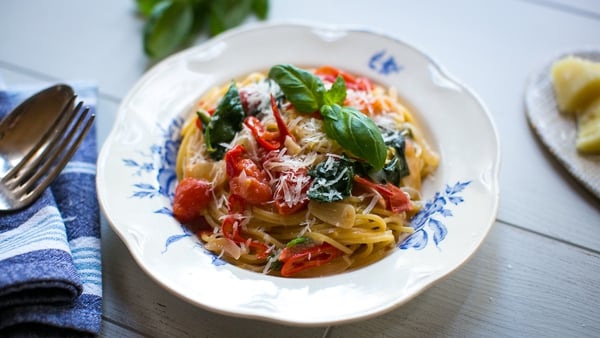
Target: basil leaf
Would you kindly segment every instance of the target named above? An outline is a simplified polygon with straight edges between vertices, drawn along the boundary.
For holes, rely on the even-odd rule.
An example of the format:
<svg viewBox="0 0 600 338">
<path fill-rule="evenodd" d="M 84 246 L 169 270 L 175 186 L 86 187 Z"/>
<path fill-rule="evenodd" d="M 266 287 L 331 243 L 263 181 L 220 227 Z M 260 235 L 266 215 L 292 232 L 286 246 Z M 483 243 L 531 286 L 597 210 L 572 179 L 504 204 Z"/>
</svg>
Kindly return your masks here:
<svg viewBox="0 0 600 338">
<path fill-rule="evenodd" d="M 307 193 L 308 197 L 313 200 L 317 200 L 323 202 L 332 202 L 341 200 L 350 195 L 353 186 L 354 172 L 352 161 L 346 158 L 340 158 L 336 159 L 330 156 L 324 161 L 316 165 L 313 169 L 309 171 L 309 175 L 313 177 L 313 181 Z"/>
<path fill-rule="evenodd" d="M 162 0 L 136 0 L 137 9 L 143 16 L 148 17 L 150 16 L 155 5 L 161 1 Z"/>
<path fill-rule="evenodd" d="M 190 3 L 186 1 L 171 1 L 165 0 L 156 4 L 153 8 L 149 18 L 144 27 L 144 49 L 147 55 L 154 58 L 160 58 L 174 52 L 186 39 L 192 28 L 194 18 L 193 9 Z"/>
<path fill-rule="evenodd" d="M 243 120 L 245 116 L 243 110 L 240 95 L 234 82 L 232 82 L 226 93 L 219 103 L 209 123 L 205 128 L 204 133 L 205 142 L 207 150 L 211 157 L 216 160 L 220 160 L 225 156 L 226 149 L 221 143 L 229 143 L 242 128 Z"/>
<path fill-rule="evenodd" d="M 265 20 L 267 17 L 269 9 L 269 4 L 268 0 L 253 0 L 252 3 L 252 10 L 257 17 L 257 18 L 261 20 Z"/>
<path fill-rule="evenodd" d="M 220 0 L 211 2 L 210 10 L 211 14 L 209 18 L 209 31 L 211 35 L 216 35 L 228 29 L 232 28 L 241 24 L 252 11 L 253 0 Z"/>
<path fill-rule="evenodd" d="M 188 38 L 190 42 L 193 42 L 193 39 L 204 30 L 206 29 L 209 21 L 210 9 L 210 5 L 213 0 L 193 0 L 192 3 L 193 7 L 194 21 Z"/>
<path fill-rule="evenodd" d="M 327 136 L 337 141 L 342 147 L 350 152 L 354 155 L 368 162 L 376 170 L 382 169 L 385 164 L 387 149 L 379 129 L 372 120 L 361 112 L 353 108 L 347 107 L 343 107 L 336 104 L 330 106 L 326 105 L 321 108 L 321 114 L 324 118 L 324 125 Z"/>
<path fill-rule="evenodd" d="M 347 93 L 345 82 L 342 76 L 338 76 L 333 84 L 331 88 L 327 92 L 326 90 L 324 97 L 324 101 L 323 99 L 325 105 L 331 105 L 336 104 L 341 105 L 344 103 Z"/>
<path fill-rule="evenodd" d="M 270 70 L 268 76 L 278 84 L 288 100 L 292 103 L 297 110 L 302 113 L 313 113 L 319 109 L 323 103 L 324 98 L 325 88 L 321 80 L 310 72 L 290 65 L 275 65 Z"/>
</svg>

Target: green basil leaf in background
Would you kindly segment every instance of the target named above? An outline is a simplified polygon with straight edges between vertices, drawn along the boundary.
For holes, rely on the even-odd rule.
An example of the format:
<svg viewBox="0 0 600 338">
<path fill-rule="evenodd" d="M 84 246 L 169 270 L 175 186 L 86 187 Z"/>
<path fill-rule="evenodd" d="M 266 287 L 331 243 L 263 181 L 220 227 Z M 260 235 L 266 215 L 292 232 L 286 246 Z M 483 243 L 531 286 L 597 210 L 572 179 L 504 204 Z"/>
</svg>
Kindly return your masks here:
<svg viewBox="0 0 600 338">
<path fill-rule="evenodd" d="M 212 1 L 210 5 L 209 30 L 210 35 L 216 35 L 226 30 L 239 25 L 252 13 L 252 4 L 253 0 L 219 0 L 217 1 Z"/>
<path fill-rule="evenodd" d="M 261 20 L 265 20 L 267 17 L 269 9 L 269 4 L 268 0 L 253 0 L 252 3 L 252 10 L 257 17 Z"/>
<path fill-rule="evenodd" d="M 156 4 L 163 0 L 136 0 L 137 9 L 143 16 L 148 17 L 151 15 L 152 10 Z"/>
<path fill-rule="evenodd" d="M 313 113 L 319 109 L 323 103 L 325 92 L 325 88 L 321 80 L 316 76 L 305 70 L 287 64 L 273 66 L 270 70 L 268 76 L 278 84 L 288 100 L 292 103 L 297 110 L 302 113 Z"/>
<path fill-rule="evenodd" d="M 238 89 L 234 82 L 232 82 L 226 93 L 219 103 L 210 121 L 204 131 L 205 144 L 211 157 L 216 160 L 220 160 L 224 157 L 226 150 L 221 143 L 229 143 L 242 128 L 243 119 L 245 117 Z"/>
<path fill-rule="evenodd" d="M 192 27 L 194 18 L 192 4 L 187 1 L 169 1 L 165 0 L 155 5 L 144 29 L 144 48 L 147 55 L 154 58 L 160 58 L 174 52 L 187 38 Z"/>
<path fill-rule="evenodd" d="M 342 76 L 338 76 L 332 86 L 329 90 L 325 92 L 324 99 L 324 104 L 329 105 L 337 104 L 341 105 L 344 103 L 347 93 L 345 82 Z"/>
<path fill-rule="evenodd" d="M 198 34 L 207 29 L 209 20 L 210 10 L 210 5 L 213 0 L 192 0 L 193 13 L 194 17 L 194 21 L 189 35 L 189 39 L 192 40 L 197 37 Z"/>
<path fill-rule="evenodd" d="M 387 148 L 385 144 L 380 130 L 371 119 L 361 112 L 353 108 L 347 107 L 343 107 L 336 104 L 330 106 L 325 104 L 321 109 L 321 114 L 324 118 L 324 126 L 327 136 L 335 140 L 345 149 L 355 156 L 364 160 L 372 166 L 376 170 L 382 169 L 385 163 L 387 154 Z"/>
</svg>

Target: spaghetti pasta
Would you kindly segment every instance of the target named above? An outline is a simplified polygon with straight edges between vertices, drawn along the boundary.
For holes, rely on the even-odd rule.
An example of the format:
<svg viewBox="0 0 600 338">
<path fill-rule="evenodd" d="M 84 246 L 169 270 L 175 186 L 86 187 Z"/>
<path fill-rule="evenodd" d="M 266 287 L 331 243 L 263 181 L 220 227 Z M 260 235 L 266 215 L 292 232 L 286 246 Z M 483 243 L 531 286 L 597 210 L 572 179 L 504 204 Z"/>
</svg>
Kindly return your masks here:
<svg viewBox="0 0 600 338">
<path fill-rule="evenodd" d="M 265 73 L 256 72 L 210 91 L 203 96 L 182 129 L 182 141 L 178 154 L 176 171 L 179 180 L 173 207 L 175 217 L 194 230 L 207 249 L 231 263 L 250 270 L 285 277 L 307 277 L 331 274 L 371 264 L 385 256 L 403 239 L 413 231 L 408 222 L 421 206 L 420 191 L 423 179 L 435 171 L 439 158 L 426 141 L 409 110 L 401 103 L 395 90 L 375 84 L 366 78 L 353 76 L 329 66 L 308 70 L 287 66 L 284 70 L 298 73 L 322 88 L 314 93 L 324 96 L 321 108 L 308 113 L 299 109 L 301 103 L 293 100 L 284 83 Z M 343 137 L 347 131 L 359 133 L 352 124 L 365 117 L 376 127 L 368 131 L 382 139 L 384 161 L 380 165 L 367 156 L 361 157 Z M 341 125 L 335 114 L 348 114 L 349 125 Z"/>
</svg>

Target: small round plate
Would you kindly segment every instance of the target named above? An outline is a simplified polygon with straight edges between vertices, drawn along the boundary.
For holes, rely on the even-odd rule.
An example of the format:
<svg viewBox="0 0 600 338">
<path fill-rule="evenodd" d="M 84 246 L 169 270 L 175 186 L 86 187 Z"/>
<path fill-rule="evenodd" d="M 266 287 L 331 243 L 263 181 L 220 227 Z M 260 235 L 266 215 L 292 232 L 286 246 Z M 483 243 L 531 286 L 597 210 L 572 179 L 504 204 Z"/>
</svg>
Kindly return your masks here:
<svg viewBox="0 0 600 338">
<path fill-rule="evenodd" d="M 576 148 L 576 119 L 572 116 L 568 116 L 559 112 L 551 76 L 551 67 L 557 61 L 567 56 L 571 55 L 594 61 L 600 62 L 600 47 L 576 50 L 559 54 L 532 75 L 526 88 L 525 100 L 527 116 L 531 126 L 542 142 L 567 170 L 575 178 L 600 199 L 600 155 L 581 155 Z"/>
</svg>

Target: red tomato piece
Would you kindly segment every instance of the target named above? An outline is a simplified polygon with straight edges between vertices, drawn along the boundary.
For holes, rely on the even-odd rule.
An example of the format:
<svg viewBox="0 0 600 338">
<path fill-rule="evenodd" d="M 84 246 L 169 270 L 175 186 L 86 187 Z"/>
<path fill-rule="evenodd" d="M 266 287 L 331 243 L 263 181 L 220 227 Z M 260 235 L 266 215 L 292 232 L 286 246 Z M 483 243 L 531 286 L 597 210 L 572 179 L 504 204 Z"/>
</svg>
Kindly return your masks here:
<svg viewBox="0 0 600 338">
<path fill-rule="evenodd" d="M 318 245 L 310 244 L 306 245 L 302 244 L 284 248 L 279 255 L 279 260 L 284 263 L 280 272 L 282 276 L 289 277 L 302 271 L 323 265 L 340 256 L 343 254 L 340 250 L 327 243 L 317 244 Z"/>
<path fill-rule="evenodd" d="M 398 213 L 410 210 L 412 206 L 411 202 L 407 195 L 398 187 L 390 183 L 384 185 L 375 183 L 359 176 L 355 174 L 354 180 L 358 183 L 375 190 L 380 193 L 386 202 L 386 208 L 394 213 Z"/>
<path fill-rule="evenodd" d="M 270 186 L 267 182 L 252 176 L 241 175 L 231 178 L 229 182 L 230 193 L 238 196 L 246 202 L 254 205 L 266 203 L 271 200 L 273 194 Z"/>
<path fill-rule="evenodd" d="M 315 74 L 321 76 L 325 80 L 329 82 L 335 82 L 336 78 L 340 75 L 345 80 L 346 86 L 349 89 L 361 91 L 368 91 L 372 90 L 373 86 L 372 82 L 368 78 L 360 77 L 356 77 L 334 67 L 325 65 L 315 70 Z"/>
<path fill-rule="evenodd" d="M 250 129 L 254 137 L 259 144 L 263 147 L 268 150 L 275 150 L 280 148 L 281 144 L 278 140 L 279 136 L 278 133 L 272 132 L 267 131 L 261 121 L 257 118 L 253 116 L 249 116 L 244 120 L 244 124 Z"/>
<path fill-rule="evenodd" d="M 178 183 L 175 193 L 173 205 L 173 213 L 175 218 L 180 222 L 185 224 L 195 222 L 202 218 L 202 214 L 207 208 L 209 204 L 213 188 L 211 184 L 204 180 L 188 177 Z"/>
</svg>

